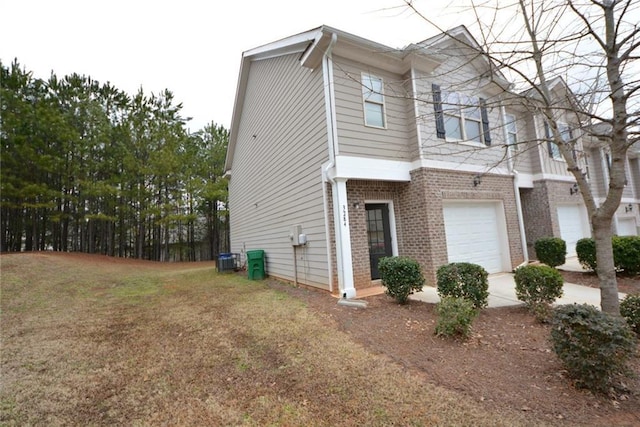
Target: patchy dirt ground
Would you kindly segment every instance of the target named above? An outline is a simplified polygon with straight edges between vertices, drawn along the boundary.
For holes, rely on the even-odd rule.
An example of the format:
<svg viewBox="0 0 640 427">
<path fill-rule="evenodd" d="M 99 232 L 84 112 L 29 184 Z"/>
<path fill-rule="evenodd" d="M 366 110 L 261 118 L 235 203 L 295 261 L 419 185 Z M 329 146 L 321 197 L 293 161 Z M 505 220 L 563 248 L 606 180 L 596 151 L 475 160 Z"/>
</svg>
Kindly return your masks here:
<svg viewBox="0 0 640 427">
<path fill-rule="evenodd" d="M 389 296 L 381 295 L 366 298 L 369 304 L 367 309 L 348 308 L 336 305 L 336 299 L 317 291 L 294 287 L 270 280 L 269 285 L 305 301 L 311 309 L 371 351 L 385 355 L 406 368 L 420 371 L 434 384 L 462 393 L 490 408 L 501 409 L 508 408 L 520 410 L 530 415 L 532 419 L 541 419 L 551 422 L 560 420 L 581 425 L 595 425 L 640 426 L 640 378 L 621 378 L 621 388 L 606 397 L 575 389 L 553 352 L 548 341 L 549 326 L 540 324 L 522 307 L 494 308 L 483 310 L 473 324 L 473 336 L 466 342 L 459 342 L 434 336 L 436 318 L 435 305 L 415 301 L 403 306 L 396 304 Z M 592 285 L 594 274 L 567 273 L 564 280 Z M 620 282 L 621 291 L 640 290 L 638 279 L 624 278 Z M 635 373 L 640 376 L 640 358 L 636 358 L 632 364 Z"/>
</svg>

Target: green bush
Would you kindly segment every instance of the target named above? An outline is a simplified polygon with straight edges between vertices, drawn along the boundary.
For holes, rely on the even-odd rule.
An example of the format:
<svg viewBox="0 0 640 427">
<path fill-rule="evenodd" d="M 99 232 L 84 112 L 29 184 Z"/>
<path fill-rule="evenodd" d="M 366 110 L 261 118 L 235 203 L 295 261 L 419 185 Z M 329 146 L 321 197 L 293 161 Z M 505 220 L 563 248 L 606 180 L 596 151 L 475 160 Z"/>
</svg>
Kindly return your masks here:
<svg viewBox="0 0 640 427">
<path fill-rule="evenodd" d="M 488 302 L 488 274 L 485 269 L 478 265 L 470 263 L 451 263 L 439 267 L 436 274 L 437 278 L 437 289 L 438 293 L 441 298 L 446 296 L 466 298 L 472 302 L 476 308 L 483 308 L 487 306 Z"/>
<path fill-rule="evenodd" d="M 612 241 L 615 270 L 622 271 L 626 274 L 633 275 L 640 273 L 640 236 L 613 236 Z M 584 238 L 577 241 L 576 249 L 579 262 L 584 267 L 595 271 L 597 266 L 595 242 L 594 238 Z"/>
<path fill-rule="evenodd" d="M 620 306 L 620 313 L 625 319 L 627 323 L 630 327 L 636 334 L 640 335 L 640 294 L 629 294 L 621 301 Z"/>
<path fill-rule="evenodd" d="M 617 270 L 620 270 L 629 275 L 634 275 L 640 273 L 640 236 L 615 236 L 612 241 L 614 256 L 614 262 Z"/>
<path fill-rule="evenodd" d="M 576 247 L 576 251 L 579 263 L 586 269 L 589 269 L 595 271 L 597 266 L 596 261 L 596 255 L 595 240 L 592 238 L 584 238 L 577 241 Z"/>
<path fill-rule="evenodd" d="M 586 304 L 563 305 L 556 309 L 552 318 L 551 341 L 554 350 L 577 385 L 598 392 L 607 392 L 612 380 L 616 375 L 628 373 L 627 361 L 633 356 L 636 348 L 636 340 L 634 335 L 623 319 L 615 317 L 600 311 L 596 307 Z"/>
<path fill-rule="evenodd" d="M 551 313 L 550 306 L 555 300 L 563 295 L 563 276 L 555 269 L 546 265 L 528 265 L 516 269 L 514 277 L 516 294 L 517 298 L 525 303 L 529 310 L 533 312 L 538 320 L 545 323 Z"/>
<path fill-rule="evenodd" d="M 566 262 L 566 242 L 560 238 L 554 237 L 546 237 L 536 240 L 534 247 L 537 258 L 539 261 L 551 267 L 562 265 Z"/>
<path fill-rule="evenodd" d="M 441 300 L 436 307 L 438 318 L 435 330 L 436 335 L 451 336 L 460 336 L 465 338 L 469 336 L 472 322 L 478 316 L 478 311 L 472 302 L 465 298 L 445 296 Z"/>
<path fill-rule="evenodd" d="M 410 295 L 417 291 L 421 291 L 425 281 L 420 266 L 417 261 L 407 257 L 384 257 L 379 262 L 378 267 L 381 277 L 382 285 L 386 287 L 386 293 L 395 299 L 401 304 L 406 303 Z"/>
</svg>

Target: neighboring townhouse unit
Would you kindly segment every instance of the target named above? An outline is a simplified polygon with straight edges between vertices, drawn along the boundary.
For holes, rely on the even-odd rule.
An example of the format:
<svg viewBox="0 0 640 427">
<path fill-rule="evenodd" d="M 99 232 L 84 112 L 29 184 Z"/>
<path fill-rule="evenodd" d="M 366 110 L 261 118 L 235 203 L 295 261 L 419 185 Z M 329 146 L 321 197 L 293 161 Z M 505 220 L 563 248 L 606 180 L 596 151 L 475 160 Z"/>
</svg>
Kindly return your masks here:
<svg viewBox="0 0 640 427">
<path fill-rule="evenodd" d="M 464 261 L 480 264 L 490 273 L 509 271 L 530 259 L 532 243 L 541 236 L 556 235 L 571 241 L 590 234 L 585 210 L 573 188 L 574 180 L 553 150 L 543 144 L 546 124 L 524 95 L 508 92 L 509 82 L 484 56 L 478 55 L 476 42 L 464 26 L 399 50 L 324 26 L 243 53 L 225 168 L 229 176 L 229 201 L 232 252 L 265 249 L 269 275 L 328 290 L 349 298 L 378 280 L 377 261 L 383 256 L 402 255 L 417 259 L 432 284 L 436 269 L 447 262 Z M 567 116 L 565 134 L 576 141 L 585 170 L 597 145 L 585 145 L 578 127 Z M 629 200 L 634 208 L 623 216 L 638 219 L 638 157 L 629 160 L 636 187 Z M 306 236 L 305 245 L 293 246 L 300 232 Z"/>
</svg>

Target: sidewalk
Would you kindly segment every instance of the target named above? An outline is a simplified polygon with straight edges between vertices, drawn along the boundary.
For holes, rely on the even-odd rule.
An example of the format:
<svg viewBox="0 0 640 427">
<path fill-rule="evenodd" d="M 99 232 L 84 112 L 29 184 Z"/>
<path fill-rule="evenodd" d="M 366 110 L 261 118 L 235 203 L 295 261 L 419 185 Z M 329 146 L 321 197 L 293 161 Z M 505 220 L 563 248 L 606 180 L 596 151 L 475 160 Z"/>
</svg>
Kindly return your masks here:
<svg viewBox="0 0 640 427">
<path fill-rule="evenodd" d="M 513 306 L 523 304 L 522 302 L 517 300 L 515 289 L 515 281 L 512 273 L 499 273 L 488 276 L 489 289 L 488 307 L 496 307 Z M 554 305 L 559 305 L 576 303 L 580 304 L 585 303 L 600 307 L 600 290 L 598 289 L 565 282 L 563 286 L 563 297 L 557 300 Z M 432 303 L 436 303 L 440 301 L 437 291 L 435 287 L 425 286 L 422 291 L 414 294 L 409 297 L 412 299 Z M 576 258 L 569 258 L 566 264 L 557 268 L 572 271 L 584 271 L 578 262 Z M 624 298 L 627 294 L 619 293 L 620 299 Z"/>
</svg>

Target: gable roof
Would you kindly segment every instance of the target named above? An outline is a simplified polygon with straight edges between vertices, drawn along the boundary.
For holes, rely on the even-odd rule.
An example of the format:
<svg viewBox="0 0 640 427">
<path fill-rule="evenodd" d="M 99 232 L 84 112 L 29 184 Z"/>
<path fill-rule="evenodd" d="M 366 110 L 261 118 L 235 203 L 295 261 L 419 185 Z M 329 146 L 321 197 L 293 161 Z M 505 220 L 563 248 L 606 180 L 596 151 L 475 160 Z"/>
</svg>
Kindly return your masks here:
<svg viewBox="0 0 640 427">
<path fill-rule="evenodd" d="M 410 45 L 411 47 L 425 50 L 427 54 L 437 55 L 442 52 L 445 56 L 449 54 L 450 44 L 454 42 L 476 55 L 470 62 L 476 67 L 485 71 L 490 71 L 500 86 L 505 90 L 511 87 L 511 83 L 501 71 L 499 66 L 492 61 L 487 55 L 486 51 L 478 42 L 464 25 L 460 25 L 451 29 L 445 31 L 437 35 L 424 40 L 414 45 Z"/>
</svg>

